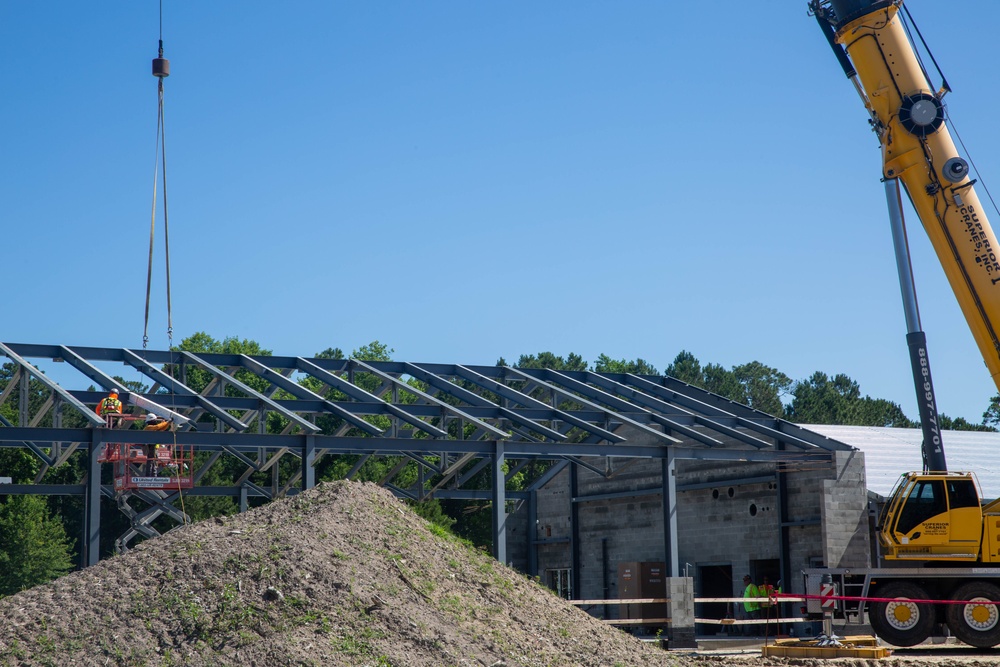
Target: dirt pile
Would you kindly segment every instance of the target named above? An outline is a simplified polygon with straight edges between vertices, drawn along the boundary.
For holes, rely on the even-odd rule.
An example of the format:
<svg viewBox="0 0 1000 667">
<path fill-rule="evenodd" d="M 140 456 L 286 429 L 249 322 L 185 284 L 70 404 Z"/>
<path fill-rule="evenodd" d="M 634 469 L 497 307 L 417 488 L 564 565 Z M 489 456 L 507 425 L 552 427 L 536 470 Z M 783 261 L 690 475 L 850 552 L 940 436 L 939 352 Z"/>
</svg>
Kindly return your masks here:
<svg viewBox="0 0 1000 667">
<path fill-rule="evenodd" d="M 339 481 L 241 515 L 184 527 L 88 569 L 0 601 L 0 665 L 359 665 L 384 666 L 541 665 L 621 666 L 678 664 L 659 648 L 646 645 L 568 605 L 542 587 L 430 526 L 386 491 L 374 485 Z"/>
<path fill-rule="evenodd" d="M 758 655 L 668 653 L 590 617 L 533 582 L 423 521 L 385 490 L 371 484 L 336 482 L 241 515 L 184 527 L 88 569 L 0 601 L 0 665 L 260 666 L 287 665 L 398 667 L 677 667 L 737 665 L 831 665 L 842 661 L 764 660 Z M 871 662 L 872 665 L 951 665 L 952 660 Z M 846 661 L 853 667 L 867 665 L 868 661 Z"/>
</svg>

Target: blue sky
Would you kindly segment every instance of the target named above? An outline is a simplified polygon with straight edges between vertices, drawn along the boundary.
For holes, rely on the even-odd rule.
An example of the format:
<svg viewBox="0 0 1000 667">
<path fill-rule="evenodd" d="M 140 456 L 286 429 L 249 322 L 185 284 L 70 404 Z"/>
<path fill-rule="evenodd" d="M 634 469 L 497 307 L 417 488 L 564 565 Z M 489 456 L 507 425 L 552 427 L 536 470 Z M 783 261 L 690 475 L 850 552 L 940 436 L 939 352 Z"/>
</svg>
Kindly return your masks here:
<svg viewBox="0 0 1000 667">
<path fill-rule="evenodd" d="M 861 105 L 802 0 L 763 3 L 571 2 L 199 2 L 164 1 L 164 42 L 172 73 L 165 83 L 174 342 L 196 332 L 255 339 L 278 354 L 310 355 L 333 345 L 349 351 L 376 339 L 393 347 L 398 360 L 484 364 L 542 351 L 647 360 L 663 371 L 681 349 L 727 367 L 756 359 L 801 380 L 818 370 L 854 377 L 864 394 L 891 399 L 917 417 L 876 143 Z M 6 286 L 0 341 L 141 348 L 156 120 L 156 82 L 149 72 L 158 37 L 158 5 L 151 0 L 0 4 L 0 213 Z M 996 123 L 997 3 L 965 0 L 942 13 L 940 0 L 909 0 L 908 5 L 953 87 L 948 109 L 987 187 L 1000 168 Z M 918 293 L 941 410 L 976 422 L 996 391 L 916 216 L 907 210 Z M 149 347 L 167 347 L 160 214 Z"/>
</svg>

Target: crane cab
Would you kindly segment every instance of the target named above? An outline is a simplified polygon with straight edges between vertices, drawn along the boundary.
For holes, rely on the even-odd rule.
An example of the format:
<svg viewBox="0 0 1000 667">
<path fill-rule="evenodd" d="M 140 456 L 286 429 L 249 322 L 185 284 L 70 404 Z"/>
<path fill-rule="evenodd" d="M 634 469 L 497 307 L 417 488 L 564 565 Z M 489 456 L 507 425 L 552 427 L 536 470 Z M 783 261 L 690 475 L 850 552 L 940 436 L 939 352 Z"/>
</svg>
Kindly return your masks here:
<svg viewBox="0 0 1000 667">
<path fill-rule="evenodd" d="M 981 504 L 978 481 L 972 472 L 910 472 L 901 476 L 881 514 L 878 527 L 878 540 L 886 560 L 950 561 L 967 562 L 980 560 L 982 550 L 984 509 Z"/>
</svg>

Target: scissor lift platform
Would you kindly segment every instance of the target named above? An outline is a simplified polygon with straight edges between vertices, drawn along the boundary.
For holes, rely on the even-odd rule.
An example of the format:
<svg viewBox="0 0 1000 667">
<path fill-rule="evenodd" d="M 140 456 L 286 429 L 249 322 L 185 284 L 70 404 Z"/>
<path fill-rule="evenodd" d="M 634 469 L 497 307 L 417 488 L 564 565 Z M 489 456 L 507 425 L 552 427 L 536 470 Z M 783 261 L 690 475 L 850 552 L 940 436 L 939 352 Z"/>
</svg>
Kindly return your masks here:
<svg viewBox="0 0 1000 667">
<path fill-rule="evenodd" d="M 194 485 L 194 448 L 177 445 L 147 445 L 124 442 L 107 443 L 98 456 L 98 462 L 113 464 L 114 492 L 118 494 L 134 490 L 180 490 L 191 489 Z M 128 415 L 108 415 L 109 426 L 115 426 L 142 419 Z M 127 438 L 128 430 L 121 430 L 122 438 Z"/>
</svg>

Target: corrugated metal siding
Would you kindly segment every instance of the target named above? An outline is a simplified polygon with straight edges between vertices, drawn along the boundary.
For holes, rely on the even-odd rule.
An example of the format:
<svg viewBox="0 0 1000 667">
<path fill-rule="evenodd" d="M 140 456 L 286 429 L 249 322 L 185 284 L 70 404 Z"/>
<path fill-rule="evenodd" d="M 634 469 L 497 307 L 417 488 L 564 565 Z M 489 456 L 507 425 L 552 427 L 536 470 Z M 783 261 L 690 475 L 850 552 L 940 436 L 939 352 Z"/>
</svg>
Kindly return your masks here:
<svg viewBox="0 0 1000 667">
<path fill-rule="evenodd" d="M 922 432 L 918 429 L 907 429 L 857 426 L 820 425 L 805 424 L 799 426 L 850 445 L 862 451 L 865 456 L 868 489 L 884 496 L 889 494 L 901 474 L 922 468 L 921 453 Z M 1000 432 L 944 431 L 942 435 L 945 455 L 949 469 L 957 471 L 973 471 L 977 476 L 985 498 L 992 499 L 1000 497 Z"/>
</svg>

